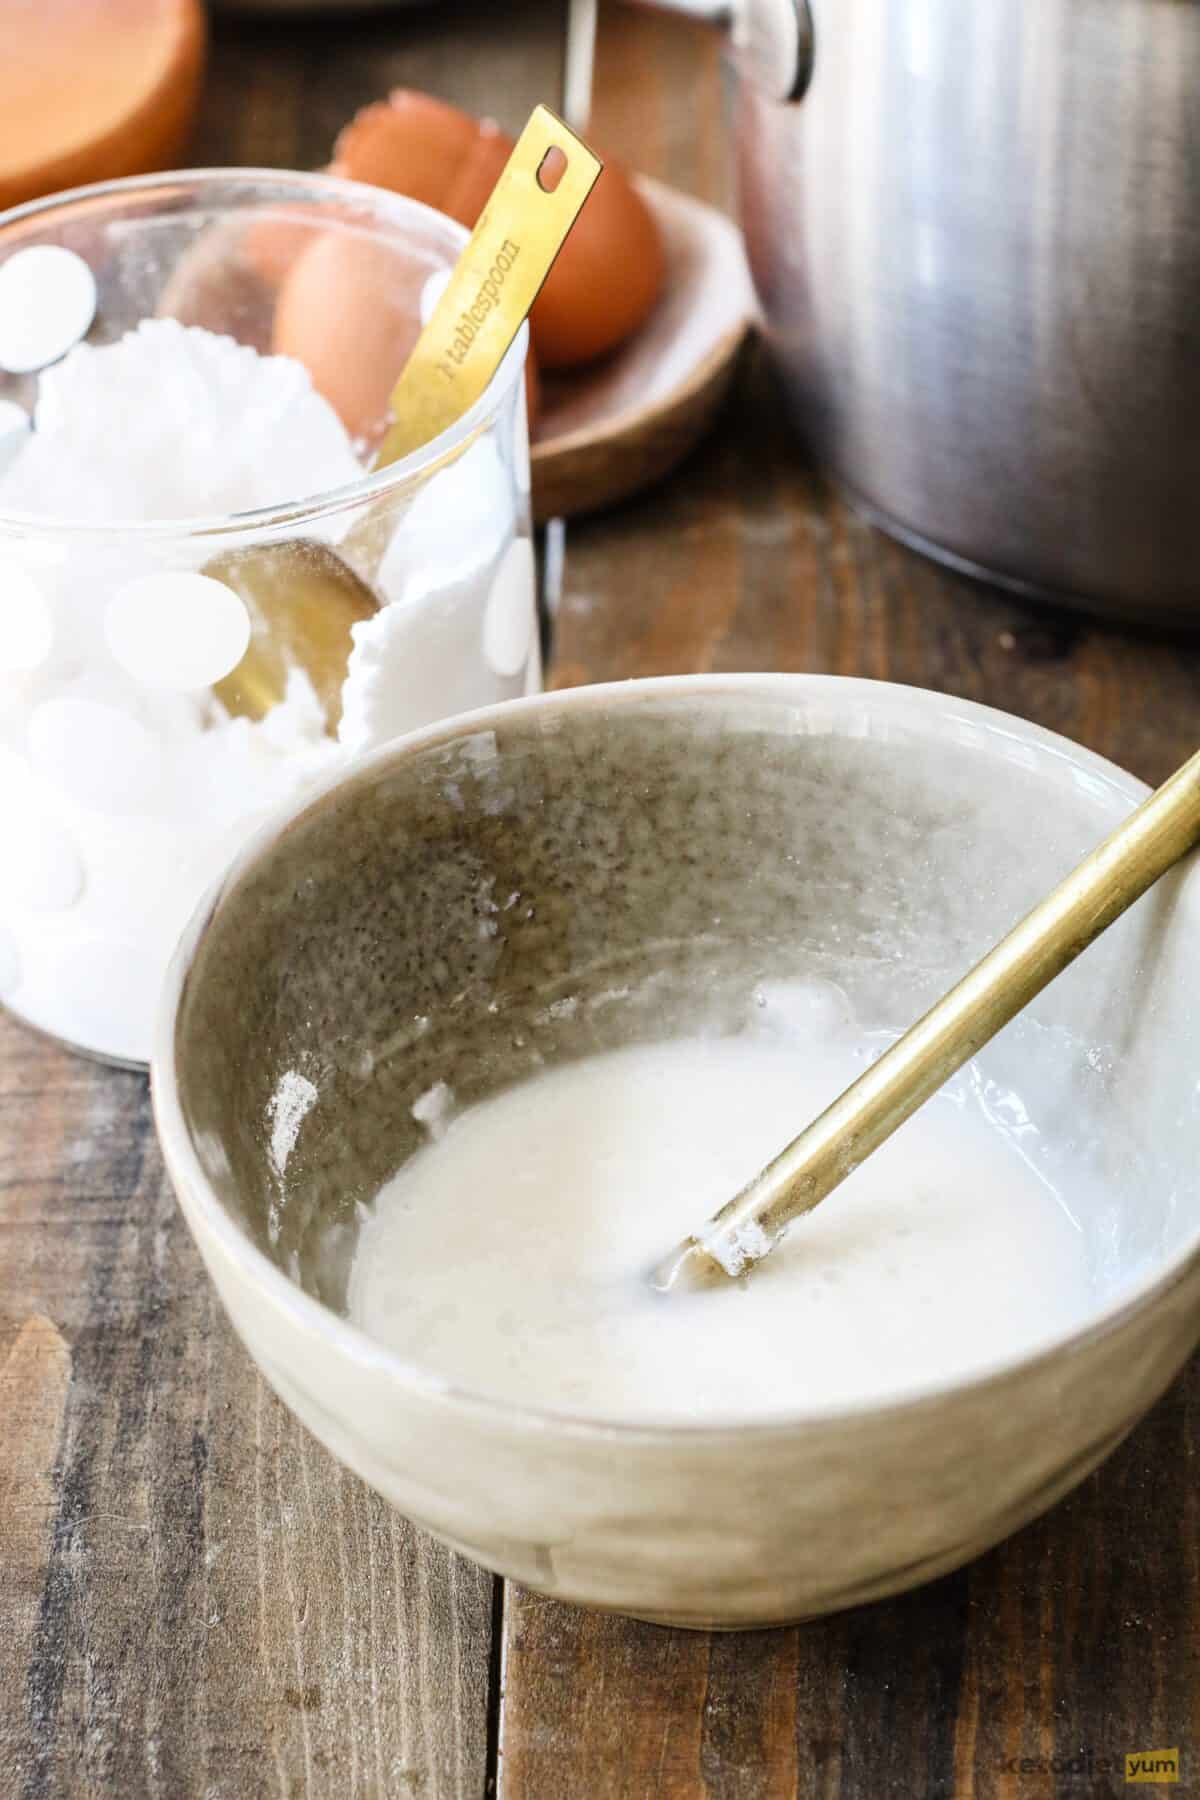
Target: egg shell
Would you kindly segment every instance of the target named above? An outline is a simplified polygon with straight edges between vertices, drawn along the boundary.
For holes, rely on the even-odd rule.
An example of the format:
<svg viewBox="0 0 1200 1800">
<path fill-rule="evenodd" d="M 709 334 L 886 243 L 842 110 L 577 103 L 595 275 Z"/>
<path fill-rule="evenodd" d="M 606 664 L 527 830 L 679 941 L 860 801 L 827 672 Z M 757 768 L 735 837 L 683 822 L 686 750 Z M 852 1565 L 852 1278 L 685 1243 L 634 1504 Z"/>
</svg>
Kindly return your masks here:
<svg viewBox="0 0 1200 1800">
<path fill-rule="evenodd" d="M 445 102 L 414 90 L 396 89 L 385 100 L 363 108 L 341 132 L 334 147 L 334 161 L 340 171 L 351 178 L 402 192 L 417 200 L 444 211 L 454 179 L 474 147 L 480 129 L 476 119 Z"/>
<path fill-rule="evenodd" d="M 276 308 L 272 348 L 306 365 L 315 387 L 335 408 L 352 438 L 368 438 L 379 432 L 386 419 L 389 393 L 418 335 L 420 294 L 430 271 L 429 263 L 406 255 L 399 246 L 345 230 L 330 230 L 304 249 L 281 289 Z"/>
</svg>

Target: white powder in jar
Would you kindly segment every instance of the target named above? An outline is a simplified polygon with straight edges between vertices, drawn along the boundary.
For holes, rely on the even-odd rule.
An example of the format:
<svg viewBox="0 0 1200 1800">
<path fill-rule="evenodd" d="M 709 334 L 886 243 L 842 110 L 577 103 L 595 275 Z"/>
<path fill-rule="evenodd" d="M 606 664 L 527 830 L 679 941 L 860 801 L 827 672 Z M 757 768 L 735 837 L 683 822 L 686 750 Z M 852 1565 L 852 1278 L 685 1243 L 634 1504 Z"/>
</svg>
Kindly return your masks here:
<svg viewBox="0 0 1200 1800">
<path fill-rule="evenodd" d="M 404 513 L 377 576 L 383 611 L 365 626 L 344 687 L 342 741 L 328 735 L 324 711 L 304 670 L 292 668 L 282 700 L 259 721 L 229 715 L 208 685 L 237 664 L 247 637 L 237 597 L 199 576 L 222 544 L 187 525 L 345 488 L 364 472 L 343 425 L 298 363 L 168 319 L 145 321 L 114 345 L 79 345 L 40 378 L 32 431 L 16 432 L 7 418 L 0 467 L 0 837 L 16 850 L 0 889 L 1 998 L 23 1017 L 79 1047 L 132 1063 L 148 1060 L 162 976 L 186 919 L 256 824 L 357 754 L 430 720 L 523 691 L 488 664 L 483 625 L 491 584 L 517 524 L 512 485 L 495 444 L 485 438 L 438 482 L 461 481 L 460 496 L 417 494 L 410 550 Z M 139 631 L 159 577 L 170 623 Z M 337 543 L 352 516 L 343 511 L 303 531 Z M 174 520 L 179 531 L 139 533 L 138 526 Z M 130 531 L 69 529 L 116 522 Z"/>
<path fill-rule="evenodd" d="M 291 357 L 265 356 L 233 339 L 168 319 L 147 319 L 111 346 L 80 345 L 40 376 L 33 433 L 0 475 L 0 513 L 97 524 L 208 518 L 265 507 L 338 488 L 356 480 L 363 470 L 335 410 L 313 389 L 305 368 Z"/>
</svg>

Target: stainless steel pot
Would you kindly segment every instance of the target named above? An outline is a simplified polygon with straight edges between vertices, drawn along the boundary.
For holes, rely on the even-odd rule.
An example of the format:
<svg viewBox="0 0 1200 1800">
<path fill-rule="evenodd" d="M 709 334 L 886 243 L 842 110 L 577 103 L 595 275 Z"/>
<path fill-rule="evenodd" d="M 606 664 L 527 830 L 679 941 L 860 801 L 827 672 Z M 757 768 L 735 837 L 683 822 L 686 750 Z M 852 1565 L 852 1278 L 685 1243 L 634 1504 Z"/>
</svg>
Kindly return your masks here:
<svg viewBox="0 0 1200 1800">
<path fill-rule="evenodd" d="M 729 21 L 741 63 L 738 142 L 744 226 L 769 333 L 799 429 L 814 453 L 885 528 L 943 560 L 1004 583 L 1097 611 L 1200 627 L 1200 0 L 790 0 L 667 0 L 674 9 Z"/>
</svg>

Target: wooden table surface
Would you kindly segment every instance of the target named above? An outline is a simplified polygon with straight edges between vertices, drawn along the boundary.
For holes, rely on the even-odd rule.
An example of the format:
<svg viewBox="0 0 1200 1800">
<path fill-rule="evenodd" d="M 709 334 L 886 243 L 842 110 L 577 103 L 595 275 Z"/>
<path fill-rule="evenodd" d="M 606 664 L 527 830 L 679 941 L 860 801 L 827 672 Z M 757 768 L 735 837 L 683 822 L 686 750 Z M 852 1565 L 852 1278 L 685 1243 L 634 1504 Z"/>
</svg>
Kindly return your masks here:
<svg viewBox="0 0 1200 1800">
<path fill-rule="evenodd" d="M 164 1180 L 143 1079 L 83 1063 L 0 1019 L 0 1797 L 474 1796 L 497 1791 L 508 1800 L 816 1795 L 858 1799 L 1122 1794 L 1124 1751 L 1180 1745 L 1184 1791 L 1200 1792 L 1200 1368 L 1194 1365 L 1112 1460 L 1048 1517 L 968 1568 L 906 1597 L 794 1629 L 729 1637 L 673 1632 L 577 1611 L 492 1579 L 408 1527 L 311 1440 L 262 1384 L 223 1318 Z M 753 362 L 716 438 L 657 493 L 571 530 L 554 678 L 558 684 L 687 670 L 816 669 L 921 684 L 997 705 L 1067 734 L 1155 781 L 1200 739 L 1200 652 L 1035 610 L 971 587 L 886 542 L 796 460 L 765 373 Z M 220 19 L 196 161 L 316 165 L 351 107 L 400 81 L 429 86 L 518 124 L 532 97 L 559 93 L 562 13 L 552 1 L 351 15 L 339 23 Z M 603 6 L 595 122 L 600 140 L 651 172 L 725 204 L 731 196 L 718 50 L 703 31 Z"/>
</svg>

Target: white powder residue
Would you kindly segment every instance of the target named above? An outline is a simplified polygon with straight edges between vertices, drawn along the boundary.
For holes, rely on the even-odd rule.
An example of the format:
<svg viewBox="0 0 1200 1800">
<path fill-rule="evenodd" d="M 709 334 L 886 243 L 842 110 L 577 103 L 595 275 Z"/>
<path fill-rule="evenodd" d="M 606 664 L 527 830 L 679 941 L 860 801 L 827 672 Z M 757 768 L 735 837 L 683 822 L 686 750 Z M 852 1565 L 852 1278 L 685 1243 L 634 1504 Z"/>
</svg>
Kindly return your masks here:
<svg viewBox="0 0 1200 1800">
<path fill-rule="evenodd" d="M 267 1112 L 271 1127 L 270 1156 L 276 1174 L 282 1179 L 286 1176 L 288 1162 L 295 1147 L 303 1121 L 318 1098 L 318 1089 L 312 1081 L 294 1069 L 282 1075 L 268 1105 Z"/>
<path fill-rule="evenodd" d="M 752 1220 L 732 1229 L 711 1228 L 698 1230 L 697 1241 L 707 1254 L 717 1261 L 730 1277 L 739 1277 L 748 1266 L 766 1256 L 771 1247 L 771 1239 L 762 1227 Z"/>
<path fill-rule="evenodd" d="M 416 1100 L 410 1109 L 413 1119 L 426 1130 L 432 1140 L 437 1141 L 443 1136 L 455 1111 L 456 1103 L 453 1091 L 445 1082 L 439 1081 Z"/>
<path fill-rule="evenodd" d="M 812 978 L 803 980 L 782 980 L 766 982 L 756 989 L 753 998 L 756 1009 L 755 1028 L 759 1034 L 767 1033 L 784 1043 L 790 1041 L 809 1042 L 815 1030 L 834 1034 L 844 1030 L 852 1017 L 844 992 L 833 982 Z"/>
</svg>

